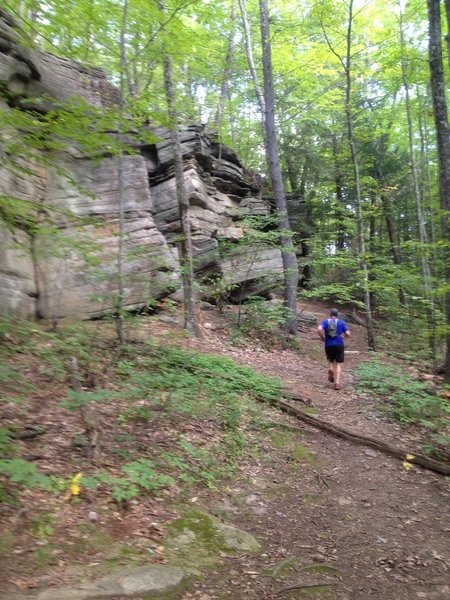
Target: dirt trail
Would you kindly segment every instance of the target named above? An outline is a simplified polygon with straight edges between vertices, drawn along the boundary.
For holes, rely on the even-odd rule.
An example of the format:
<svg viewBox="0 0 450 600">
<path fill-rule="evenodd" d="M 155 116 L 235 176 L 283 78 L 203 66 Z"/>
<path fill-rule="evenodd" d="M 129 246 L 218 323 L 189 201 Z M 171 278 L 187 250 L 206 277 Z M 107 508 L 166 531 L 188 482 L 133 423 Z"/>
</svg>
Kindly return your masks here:
<svg viewBox="0 0 450 600">
<path fill-rule="evenodd" d="M 363 446 L 358 446 L 306 426 L 293 417 L 281 414 L 276 418 L 281 428 L 267 432 L 264 443 L 267 453 L 243 468 L 219 502 L 214 494 L 201 500 L 228 513 L 227 518 L 258 537 L 264 545 L 263 555 L 238 559 L 224 558 L 220 567 L 206 576 L 205 581 L 179 598 L 224 599 L 327 598 L 361 600 L 450 599 L 449 487 L 444 477 L 415 467 L 407 472 L 400 461 Z M 321 417 L 334 423 L 397 445 L 415 445 L 415 436 L 376 411 L 370 400 L 360 398 L 353 388 L 355 367 L 362 361 L 371 359 L 365 351 L 364 330 L 352 325 L 341 391 L 336 392 L 326 380 L 326 370 L 321 346 L 314 329 L 302 334 L 304 352 L 225 348 L 217 335 L 211 333 L 202 341 L 189 343 L 199 349 L 227 353 L 240 363 L 250 365 L 265 373 L 281 377 L 294 392 L 309 401 Z M 290 586 L 331 583 L 330 588 L 282 590 Z"/>
<path fill-rule="evenodd" d="M 205 509 L 257 537 L 264 549 L 260 555 L 227 555 L 197 583 L 176 597 L 180 600 L 265 600 L 307 598 L 347 600 L 443 600 L 450 597 L 449 482 L 444 477 L 416 466 L 406 472 L 401 461 L 371 449 L 331 436 L 267 405 L 261 404 L 261 422 L 245 434 L 254 439 L 255 454 L 244 460 L 232 481 L 224 484 L 223 490 L 199 490 L 193 506 Z M 314 327 L 301 333 L 302 351 L 265 348 L 255 339 L 250 346 L 238 347 L 230 341 L 230 321 L 213 311 L 202 311 L 203 340 L 182 338 L 177 317 L 171 314 L 146 320 L 136 332 L 136 339 L 160 338 L 162 343 L 179 343 L 202 352 L 223 354 L 266 374 L 280 377 L 293 393 L 304 398 L 323 420 L 404 448 L 419 448 L 420 443 L 413 431 L 407 431 L 378 411 L 375 402 L 356 393 L 353 371 L 361 361 L 371 360 L 366 351 L 364 328 L 352 325 L 341 390 L 336 392 L 327 381 L 326 360 Z M 107 500 L 85 495 L 104 520 L 100 531 L 128 548 L 136 544 L 136 536 L 156 525 L 153 541 L 157 548 L 163 543 L 159 528 L 176 516 L 169 500 L 148 498 L 133 504 L 122 515 L 111 508 Z M 19 554 L 9 557 L 8 566 L 24 565 L 7 580 L 7 586 L 22 589 L 75 584 L 82 571 L 87 578 L 107 553 L 102 543 L 82 556 L 84 563 L 73 569 L 63 561 L 51 565 L 41 578 L 33 569 L 32 553 L 37 545 L 27 537 L 19 541 Z M 41 465 L 60 472 L 73 472 L 79 461 L 65 442 L 80 428 L 76 417 L 64 416 L 64 430 L 56 429 Z M 85 526 L 88 507 L 84 502 L 69 504 L 54 498 L 64 527 L 51 536 L 52 544 L 65 543 L 67 535 L 77 533 L 80 526 Z M 11 529 L 25 535 L 26 516 L 41 508 L 44 495 L 28 493 L 23 512 L 6 511 L 5 522 Z M 64 397 L 52 384 L 50 397 L 36 396 L 34 414 L 35 422 L 61 426 L 56 410 L 56 423 L 46 421 L 48 411 Z M 326 306 L 307 307 L 320 319 L 326 314 Z M 169 448 L 173 431 L 158 431 Z M 299 585 L 325 585 L 319 588 L 284 590 Z M 104 417 L 111 420 L 110 411 L 121 408 L 108 404 Z M 30 442 L 27 453 L 39 448 L 40 440 Z M 114 335 L 105 323 L 101 335 Z M 72 537 L 78 543 L 84 544 L 84 538 Z M 201 435 L 209 436 L 209 430 L 202 428 Z"/>
</svg>

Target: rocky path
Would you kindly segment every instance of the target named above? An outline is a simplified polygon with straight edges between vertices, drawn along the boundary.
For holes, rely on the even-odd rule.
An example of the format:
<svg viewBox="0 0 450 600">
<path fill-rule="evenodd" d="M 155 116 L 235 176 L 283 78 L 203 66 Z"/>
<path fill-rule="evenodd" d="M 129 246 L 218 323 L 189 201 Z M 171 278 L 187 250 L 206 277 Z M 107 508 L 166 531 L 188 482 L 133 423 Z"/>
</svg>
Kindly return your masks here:
<svg viewBox="0 0 450 600">
<path fill-rule="evenodd" d="M 361 600 L 450 599 L 449 487 L 444 477 L 415 467 L 407 472 L 400 461 L 363 446 L 358 446 L 309 427 L 290 416 L 279 414 L 271 417 L 278 424 L 264 434 L 262 455 L 241 470 L 230 488 L 224 490 L 220 501 L 213 495 L 203 498 L 236 525 L 254 534 L 264 545 L 263 554 L 251 557 L 223 557 L 220 567 L 206 575 L 205 580 L 179 596 L 184 600 L 197 597 L 202 600 L 223 599 L 327 598 Z M 290 351 L 268 351 L 261 349 L 226 349 L 237 361 L 250 365 L 265 373 L 280 376 L 293 391 L 311 403 L 320 416 L 338 425 L 399 445 L 415 444 L 414 436 L 404 433 L 397 424 L 378 414 L 371 401 L 358 396 L 353 387 L 353 371 L 359 362 L 370 359 L 365 352 L 363 330 L 354 326 L 349 344 L 342 389 L 338 393 L 327 383 L 322 351 L 313 329 L 303 335 L 307 356 Z M 208 344 L 212 351 L 225 351 L 214 335 L 197 345 Z"/>
</svg>

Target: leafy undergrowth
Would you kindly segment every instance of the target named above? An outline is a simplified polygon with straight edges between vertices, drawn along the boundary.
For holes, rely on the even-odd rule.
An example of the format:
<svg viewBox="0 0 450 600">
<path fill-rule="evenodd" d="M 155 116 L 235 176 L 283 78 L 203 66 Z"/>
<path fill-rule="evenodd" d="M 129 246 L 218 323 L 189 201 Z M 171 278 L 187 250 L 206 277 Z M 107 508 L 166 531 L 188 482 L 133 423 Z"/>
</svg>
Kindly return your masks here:
<svg viewBox="0 0 450 600">
<path fill-rule="evenodd" d="M 3 522 L 0 552 L 4 569 L 14 560 L 15 584 L 21 586 L 17 558 L 24 554 L 23 572 L 28 574 L 74 562 L 108 558 L 119 561 L 143 558 L 135 543 L 136 538 L 146 540 L 142 552 L 145 559 L 161 560 L 158 548 L 163 524 L 175 517 L 174 505 L 195 495 L 195 490 L 205 486 L 212 488 L 233 475 L 237 463 L 257 450 L 253 434 L 263 423 L 261 400 L 268 403 L 281 395 L 281 381 L 263 376 L 224 357 L 205 355 L 152 341 L 129 343 L 118 352 L 112 334 L 112 324 L 78 325 L 52 332 L 27 324 L 3 322 L 1 326 L 2 339 L 0 379 L 2 420 L 0 431 L 0 514 Z"/>
<path fill-rule="evenodd" d="M 450 456 L 449 450 L 450 444 L 450 405 L 445 390 L 442 396 L 438 394 L 433 385 L 430 381 L 420 381 L 393 365 L 383 363 L 375 359 L 370 362 L 361 364 L 355 373 L 361 390 L 370 392 L 383 402 L 381 408 L 391 414 L 399 421 L 406 424 L 421 427 L 425 434 L 424 451 L 441 460 L 448 460 Z"/>
</svg>

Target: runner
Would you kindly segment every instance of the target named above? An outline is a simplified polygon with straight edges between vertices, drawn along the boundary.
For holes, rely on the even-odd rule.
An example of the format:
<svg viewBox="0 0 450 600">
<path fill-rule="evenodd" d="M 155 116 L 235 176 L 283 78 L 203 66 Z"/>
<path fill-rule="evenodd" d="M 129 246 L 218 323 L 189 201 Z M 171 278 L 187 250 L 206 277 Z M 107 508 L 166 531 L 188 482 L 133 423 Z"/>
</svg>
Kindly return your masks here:
<svg viewBox="0 0 450 600">
<path fill-rule="evenodd" d="M 325 343 L 325 351 L 328 362 L 328 381 L 334 384 L 336 390 L 340 390 L 340 382 L 342 366 L 344 362 L 344 337 L 350 337 L 350 332 L 346 323 L 338 318 L 338 309 L 332 308 L 330 312 L 330 318 L 323 320 L 318 329 L 319 336 Z"/>
</svg>

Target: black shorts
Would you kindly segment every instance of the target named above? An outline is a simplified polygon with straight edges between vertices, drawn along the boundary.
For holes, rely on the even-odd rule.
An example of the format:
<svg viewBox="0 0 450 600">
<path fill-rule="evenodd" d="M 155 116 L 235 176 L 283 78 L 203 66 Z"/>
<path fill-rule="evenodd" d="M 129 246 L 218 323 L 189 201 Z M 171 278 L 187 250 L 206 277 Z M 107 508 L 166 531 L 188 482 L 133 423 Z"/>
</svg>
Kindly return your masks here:
<svg viewBox="0 0 450 600">
<path fill-rule="evenodd" d="M 344 361 L 344 345 L 342 344 L 337 345 L 325 347 L 325 351 L 328 361 L 332 362 L 343 363 Z"/>
</svg>

